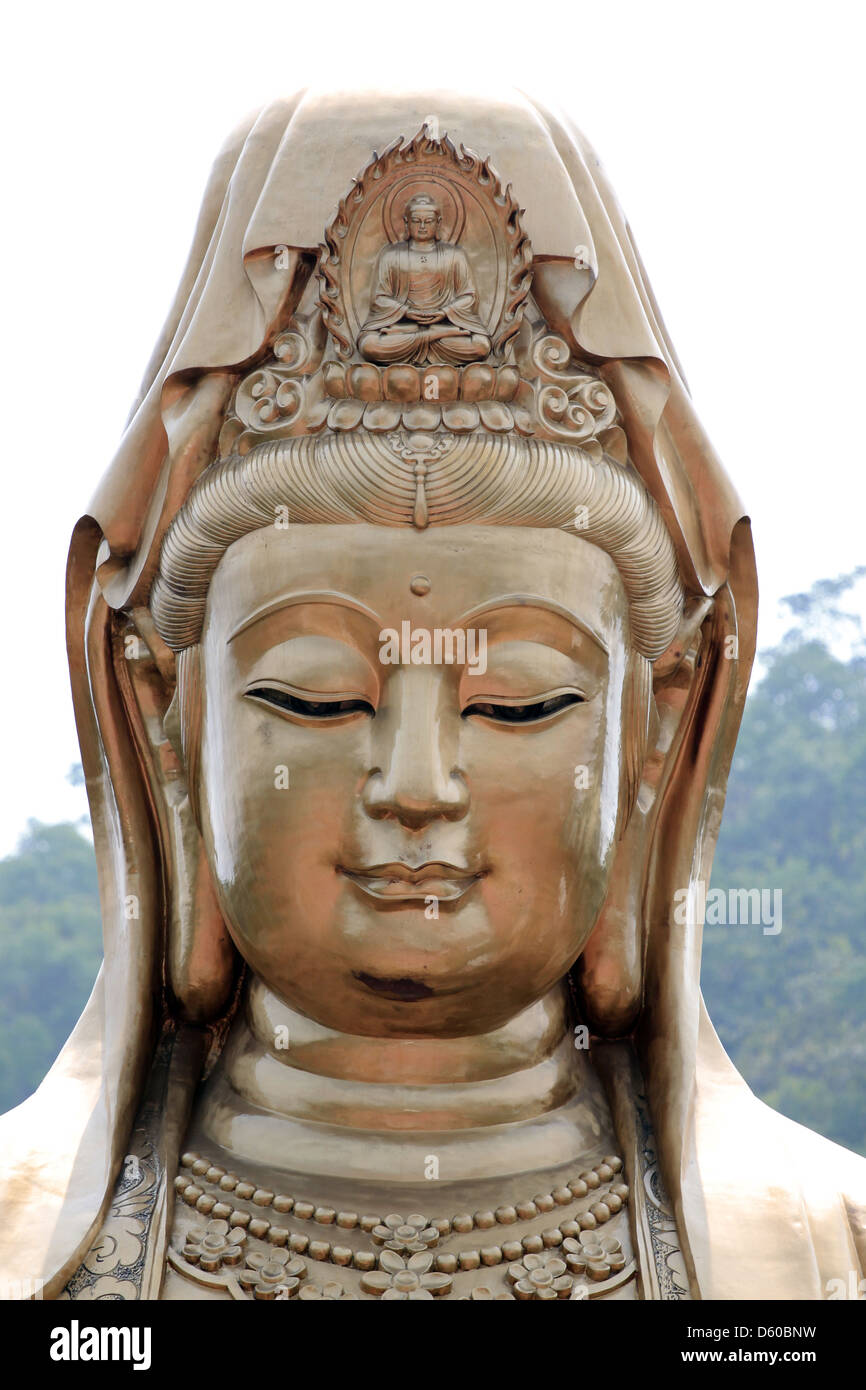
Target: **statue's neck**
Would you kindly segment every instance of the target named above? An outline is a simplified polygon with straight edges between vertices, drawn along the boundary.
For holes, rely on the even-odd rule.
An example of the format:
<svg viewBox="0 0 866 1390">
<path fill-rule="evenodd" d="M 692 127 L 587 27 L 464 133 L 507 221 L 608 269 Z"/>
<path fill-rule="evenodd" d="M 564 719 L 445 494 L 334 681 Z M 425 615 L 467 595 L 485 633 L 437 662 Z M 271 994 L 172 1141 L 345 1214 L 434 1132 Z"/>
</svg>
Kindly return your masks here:
<svg viewBox="0 0 866 1390">
<path fill-rule="evenodd" d="M 293 1171 L 394 1182 L 420 1182 L 431 1153 L 452 1179 L 463 1180 L 555 1168 L 611 1149 L 612 1136 L 606 1101 L 585 1053 L 576 1049 L 564 983 L 506 1025 L 490 1033 L 450 1039 L 391 1040 L 347 1035 L 322 1027 L 283 1004 L 256 978 L 251 977 L 229 1038 L 203 1096 L 197 1123 L 203 1141 L 215 1143 L 241 1163 L 244 1159 L 273 1168 L 275 1154 L 287 1155 L 285 1166 Z"/>
</svg>

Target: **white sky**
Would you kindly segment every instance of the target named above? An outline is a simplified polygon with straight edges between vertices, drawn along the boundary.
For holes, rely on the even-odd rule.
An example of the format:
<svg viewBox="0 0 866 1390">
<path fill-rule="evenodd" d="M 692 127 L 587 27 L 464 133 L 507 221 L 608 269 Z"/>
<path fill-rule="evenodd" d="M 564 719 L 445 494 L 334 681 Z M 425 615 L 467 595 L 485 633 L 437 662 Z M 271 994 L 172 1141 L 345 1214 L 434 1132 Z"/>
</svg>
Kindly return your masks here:
<svg viewBox="0 0 866 1390">
<path fill-rule="evenodd" d="M 3 613 L 1 854 L 11 851 L 29 816 L 51 821 L 82 814 L 85 798 L 64 781 L 77 752 L 64 654 L 63 583 L 68 538 L 114 450 L 183 265 L 210 162 L 235 121 L 270 98 L 311 82 L 488 83 L 502 78 L 568 107 L 601 156 L 631 224 L 701 417 L 753 517 L 762 590 L 761 642 L 779 637 L 778 598 L 863 562 L 864 448 L 859 426 L 866 352 L 866 272 L 864 268 L 864 24 L 859 3 L 694 2 L 481 4 L 466 0 L 251 5 L 150 0 L 144 5 L 42 4 L 6 10 L 2 93 L 5 210 L 0 223 L 6 452 L 0 571 Z"/>
</svg>

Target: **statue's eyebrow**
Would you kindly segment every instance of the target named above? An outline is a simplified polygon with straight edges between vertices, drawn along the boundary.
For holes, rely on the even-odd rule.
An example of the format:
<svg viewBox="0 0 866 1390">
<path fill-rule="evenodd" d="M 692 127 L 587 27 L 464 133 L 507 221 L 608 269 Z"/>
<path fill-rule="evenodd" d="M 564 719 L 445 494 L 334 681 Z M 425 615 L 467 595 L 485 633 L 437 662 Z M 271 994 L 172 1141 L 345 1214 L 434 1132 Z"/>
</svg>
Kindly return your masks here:
<svg viewBox="0 0 866 1390">
<path fill-rule="evenodd" d="M 562 618 L 592 640 L 609 656 L 610 652 L 609 642 L 598 629 L 568 607 L 548 598 L 533 594 L 513 593 L 493 598 L 470 610 L 454 621 L 453 627 L 466 627 L 502 608 L 541 608 Z"/>
<path fill-rule="evenodd" d="M 322 604 L 345 607 L 357 613 L 375 625 L 377 633 L 385 626 L 384 621 L 375 611 L 348 595 L 337 591 L 318 590 L 316 591 L 293 591 L 272 599 L 245 617 L 229 634 L 225 642 L 228 645 L 258 622 L 262 621 L 285 608 L 302 604 Z"/>
</svg>

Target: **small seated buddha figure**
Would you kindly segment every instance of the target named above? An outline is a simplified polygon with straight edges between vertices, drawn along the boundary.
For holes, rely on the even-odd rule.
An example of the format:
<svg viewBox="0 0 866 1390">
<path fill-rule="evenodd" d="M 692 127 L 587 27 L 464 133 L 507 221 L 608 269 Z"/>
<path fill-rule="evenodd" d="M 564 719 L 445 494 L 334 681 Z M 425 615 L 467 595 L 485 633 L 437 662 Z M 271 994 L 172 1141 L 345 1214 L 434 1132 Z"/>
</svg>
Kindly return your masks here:
<svg viewBox="0 0 866 1390">
<path fill-rule="evenodd" d="M 492 350 L 491 340 L 477 316 L 478 296 L 467 257 L 460 245 L 440 240 L 441 211 L 433 196 L 422 192 L 408 201 L 404 214 L 407 239 L 382 249 L 377 262 L 369 315 L 359 335 L 358 346 L 364 358 L 384 364 L 396 362 L 460 364 L 485 359 Z"/>
</svg>

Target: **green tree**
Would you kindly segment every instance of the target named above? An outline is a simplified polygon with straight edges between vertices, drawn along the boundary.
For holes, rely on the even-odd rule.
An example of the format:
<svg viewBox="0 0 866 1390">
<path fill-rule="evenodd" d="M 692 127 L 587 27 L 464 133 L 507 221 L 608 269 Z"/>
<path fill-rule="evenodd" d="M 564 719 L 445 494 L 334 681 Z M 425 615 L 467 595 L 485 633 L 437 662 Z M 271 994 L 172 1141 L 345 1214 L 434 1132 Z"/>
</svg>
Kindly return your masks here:
<svg viewBox="0 0 866 1390">
<path fill-rule="evenodd" d="M 73 824 L 44 825 L 31 820 L 15 854 L 0 861 L 0 1043 L 0 1113 L 17 1104 L 36 1088 L 72 1029 L 91 991 L 103 952 L 95 860 L 92 846 Z"/>
<path fill-rule="evenodd" d="M 706 925 L 704 936 L 702 983 L 710 1014 L 731 1057 L 758 1095 L 783 1113 L 849 1147 L 866 1153 L 866 710 L 866 658 L 860 617 L 837 605 L 866 572 L 862 569 L 785 600 L 796 622 L 783 641 L 763 657 L 764 673 L 749 696 L 733 766 L 712 880 L 712 887 L 782 889 L 782 931 L 765 936 L 760 925 Z M 847 661 L 834 654 L 828 643 L 843 640 L 853 652 Z"/>
</svg>

